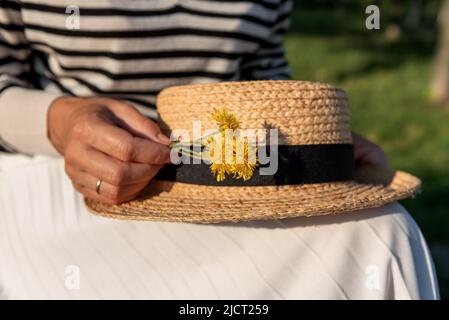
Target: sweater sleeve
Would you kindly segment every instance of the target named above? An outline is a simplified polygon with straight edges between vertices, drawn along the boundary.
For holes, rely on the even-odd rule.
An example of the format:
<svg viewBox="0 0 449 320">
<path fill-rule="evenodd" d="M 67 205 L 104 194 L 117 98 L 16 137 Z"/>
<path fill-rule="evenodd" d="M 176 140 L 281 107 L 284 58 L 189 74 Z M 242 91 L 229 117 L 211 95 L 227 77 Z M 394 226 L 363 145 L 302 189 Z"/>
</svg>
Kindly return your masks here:
<svg viewBox="0 0 449 320">
<path fill-rule="evenodd" d="M 251 55 L 244 58 L 241 64 L 241 71 L 242 79 L 247 80 L 280 80 L 291 79 L 290 68 L 285 55 L 285 49 L 283 43 L 283 39 L 288 29 L 290 22 L 290 15 L 293 4 L 293 0 L 281 0 L 277 12 L 276 19 L 271 27 L 270 35 L 254 54 Z"/>
<path fill-rule="evenodd" d="M 59 155 L 47 137 L 47 112 L 52 101 L 61 95 L 40 90 L 33 84 L 30 59 L 31 52 L 26 38 L 21 17 L 21 8 L 18 1 L 0 1 L 0 146 L 8 151 L 35 154 Z"/>
</svg>

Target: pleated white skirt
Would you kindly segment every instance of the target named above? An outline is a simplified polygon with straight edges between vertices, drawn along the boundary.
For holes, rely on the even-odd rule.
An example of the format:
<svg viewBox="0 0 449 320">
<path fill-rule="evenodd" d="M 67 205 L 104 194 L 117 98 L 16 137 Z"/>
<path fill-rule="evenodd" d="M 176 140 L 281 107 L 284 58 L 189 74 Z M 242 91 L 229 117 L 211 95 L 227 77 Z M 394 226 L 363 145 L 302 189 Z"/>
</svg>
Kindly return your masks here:
<svg viewBox="0 0 449 320">
<path fill-rule="evenodd" d="M 23 156 L 0 154 L 0 298 L 5 299 L 121 299 L 351 299 L 439 299 L 439 293 L 432 260 L 423 236 L 412 218 L 402 206 L 396 203 L 379 208 L 331 216 L 233 224 L 204 225 L 157 222 L 122 221 L 94 216 L 86 211 L 80 195 L 76 193 L 64 173 L 62 160 L 43 157 L 28 158 Z"/>
</svg>

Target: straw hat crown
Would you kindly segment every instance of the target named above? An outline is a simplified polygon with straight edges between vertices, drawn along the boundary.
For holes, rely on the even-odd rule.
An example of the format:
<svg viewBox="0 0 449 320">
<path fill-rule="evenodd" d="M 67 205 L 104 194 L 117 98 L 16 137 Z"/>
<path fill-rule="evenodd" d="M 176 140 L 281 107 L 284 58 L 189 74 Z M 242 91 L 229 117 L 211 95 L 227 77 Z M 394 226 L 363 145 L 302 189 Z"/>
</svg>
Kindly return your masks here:
<svg viewBox="0 0 449 320">
<path fill-rule="evenodd" d="M 215 129 L 216 125 L 211 118 L 211 113 L 217 109 L 226 109 L 238 118 L 241 129 L 265 129 L 274 128 L 278 129 L 281 139 L 281 143 L 295 145 L 352 143 L 349 119 L 348 97 L 344 91 L 327 84 L 316 83 L 304 81 L 283 81 L 258 81 L 227 83 L 190 85 L 167 88 L 160 93 L 157 100 L 158 111 L 161 119 L 160 126 L 165 133 L 169 133 L 171 129 L 180 128 L 191 130 L 193 121 L 200 121 L 203 129 Z"/>
</svg>

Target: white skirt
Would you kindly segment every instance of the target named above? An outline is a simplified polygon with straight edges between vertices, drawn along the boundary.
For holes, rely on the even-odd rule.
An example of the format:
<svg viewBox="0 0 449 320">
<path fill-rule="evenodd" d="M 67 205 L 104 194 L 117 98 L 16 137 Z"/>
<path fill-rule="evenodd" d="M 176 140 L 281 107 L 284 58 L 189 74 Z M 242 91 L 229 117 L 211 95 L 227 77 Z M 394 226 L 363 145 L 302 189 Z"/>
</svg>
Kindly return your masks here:
<svg viewBox="0 0 449 320">
<path fill-rule="evenodd" d="M 433 263 L 425 241 L 418 227 L 407 211 L 398 202 L 380 208 L 330 216 L 232 224 L 206 225 L 154 222 L 123 221 L 94 216 L 86 211 L 80 195 L 76 193 L 64 172 L 62 160 L 43 157 L 28 158 L 23 156 L 0 154 L 0 298 L 5 299 L 232 299 L 439 299 L 439 293 Z"/>
</svg>

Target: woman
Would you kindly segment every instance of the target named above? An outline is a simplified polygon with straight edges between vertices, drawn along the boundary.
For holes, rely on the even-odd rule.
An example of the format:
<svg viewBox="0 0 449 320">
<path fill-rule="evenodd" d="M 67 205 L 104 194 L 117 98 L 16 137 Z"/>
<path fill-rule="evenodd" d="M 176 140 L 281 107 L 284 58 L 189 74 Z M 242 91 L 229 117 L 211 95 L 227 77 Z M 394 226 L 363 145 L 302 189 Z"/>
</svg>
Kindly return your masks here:
<svg viewBox="0 0 449 320">
<path fill-rule="evenodd" d="M 364 210 L 352 215 L 226 225 L 197 225 L 117 221 L 90 216 L 82 204 L 82 196 L 109 203 L 119 203 L 135 198 L 162 166 L 169 161 L 168 138 L 162 134 L 155 122 L 155 97 L 162 88 L 173 85 L 206 82 L 257 79 L 288 79 L 289 71 L 282 43 L 292 3 L 284 0 L 244 1 L 135 1 L 2 0 L 0 7 L 0 135 L 5 150 L 38 156 L 30 158 L 19 155 L 0 155 L 0 229 L 3 239 L 0 243 L 0 294 L 5 298 L 314 298 L 434 299 L 439 297 L 431 258 L 421 233 L 409 214 L 397 203 L 378 209 Z M 385 156 L 377 146 L 355 135 L 355 157 L 359 164 L 388 165 Z M 103 182 L 99 191 L 96 184 L 100 178 Z"/>
</svg>

